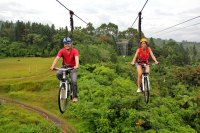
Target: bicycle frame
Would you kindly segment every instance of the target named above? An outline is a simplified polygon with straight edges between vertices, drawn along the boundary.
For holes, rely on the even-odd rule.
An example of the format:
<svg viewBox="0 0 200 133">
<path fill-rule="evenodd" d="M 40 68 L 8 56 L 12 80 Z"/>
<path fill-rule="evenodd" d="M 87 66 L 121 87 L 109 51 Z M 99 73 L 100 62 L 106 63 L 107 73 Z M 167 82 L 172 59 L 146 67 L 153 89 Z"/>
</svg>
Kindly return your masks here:
<svg viewBox="0 0 200 133">
<path fill-rule="evenodd" d="M 69 95 L 67 94 L 70 93 L 70 96 L 73 94 L 70 87 L 70 70 L 74 69 L 72 68 L 54 68 L 54 70 L 62 71 L 62 79 L 60 79 L 59 91 L 58 96 L 58 102 L 59 108 L 61 113 L 64 113 L 66 109 L 67 105 L 67 99 Z"/>
<path fill-rule="evenodd" d="M 145 102 L 148 103 L 149 102 L 150 90 L 150 85 L 149 76 L 147 75 L 149 75 L 146 71 L 146 66 L 148 65 L 144 64 L 142 66 L 143 73 L 142 71 L 142 81 L 141 85 L 142 83 L 141 89 L 144 95 Z"/>
<path fill-rule="evenodd" d="M 66 97 L 63 97 L 67 99 L 68 95 L 68 82 L 69 82 L 67 78 L 66 79 L 67 74 L 66 76 L 66 71 L 63 71 L 63 80 L 65 81 L 60 80 L 60 86 L 58 87 L 60 87 L 64 84 L 66 89 L 65 93 L 66 91 L 65 96 Z M 70 90 L 69 89 L 69 91 L 70 91 Z"/>
<path fill-rule="evenodd" d="M 146 77 L 147 81 L 149 91 L 150 89 L 150 84 L 149 79 L 149 75 L 150 74 L 146 73 L 146 64 L 143 64 L 142 67 L 143 72 L 142 73 L 142 89 L 144 92 L 144 87 L 145 89 L 144 84 L 144 80 Z"/>
</svg>

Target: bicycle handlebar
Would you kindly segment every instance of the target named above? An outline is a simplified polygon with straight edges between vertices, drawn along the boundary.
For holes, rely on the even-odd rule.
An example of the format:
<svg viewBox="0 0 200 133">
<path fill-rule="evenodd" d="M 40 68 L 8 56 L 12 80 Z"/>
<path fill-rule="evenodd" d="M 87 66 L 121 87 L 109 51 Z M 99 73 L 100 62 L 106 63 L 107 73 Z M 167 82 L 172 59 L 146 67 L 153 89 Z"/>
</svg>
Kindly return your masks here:
<svg viewBox="0 0 200 133">
<path fill-rule="evenodd" d="M 158 65 L 159 63 L 158 64 L 154 63 L 150 63 L 147 65 Z M 140 65 L 145 66 L 148 64 L 145 63 Z M 130 65 L 134 66 L 131 64 L 130 64 Z"/>
<path fill-rule="evenodd" d="M 53 70 L 68 71 L 75 69 L 70 67 L 68 68 L 54 68 Z"/>
</svg>

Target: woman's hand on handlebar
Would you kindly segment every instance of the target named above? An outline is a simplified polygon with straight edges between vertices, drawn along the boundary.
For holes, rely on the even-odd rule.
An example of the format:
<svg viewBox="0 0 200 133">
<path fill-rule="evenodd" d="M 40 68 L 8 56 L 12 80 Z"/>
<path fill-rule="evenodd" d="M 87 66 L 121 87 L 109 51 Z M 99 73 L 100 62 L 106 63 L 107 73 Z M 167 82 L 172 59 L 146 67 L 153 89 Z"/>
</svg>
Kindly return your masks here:
<svg viewBox="0 0 200 133">
<path fill-rule="evenodd" d="M 155 61 L 154 64 L 159 64 L 159 62 L 157 61 Z"/>
<path fill-rule="evenodd" d="M 135 64 L 135 62 L 131 62 L 131 65 L 134 66 Z"/>
</svg>

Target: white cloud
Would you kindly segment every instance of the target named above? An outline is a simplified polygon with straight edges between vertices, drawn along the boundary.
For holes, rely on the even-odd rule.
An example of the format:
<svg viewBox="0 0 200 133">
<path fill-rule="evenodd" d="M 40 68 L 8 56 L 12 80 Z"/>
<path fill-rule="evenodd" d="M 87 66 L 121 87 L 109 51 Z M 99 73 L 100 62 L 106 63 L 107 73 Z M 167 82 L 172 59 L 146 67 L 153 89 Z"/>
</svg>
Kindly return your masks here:
<svg viewBox="0 0 200 133">
<path fill-rule="evenodd" d="M 142 16 L 143 17 L 142 24 L 142 30 L 147 37 L 171 38 L 175 40 L 183 40 L 196 41 L 200 42 L 200 37 L 197 36 L 200 34 L 199 26 L 197 25 L 193 27 L 196 30 L 192 30 L 192 27 L 164 34 L 164 32 L 157 35 L 152 34 L 156 32 L 171 26 L 189 19 L 200 15 L 200 0 L 169 0 L 165 1 L 157 0 L 149 0 L 143 11 Z M 137 15 L 146 1 L 146 0 L 94 0 L 58 0 L 61 2 L 68 8 L 74 11 L 74 13 L 83 19 L 87 22 L 92 22 L 95 27 L 99 26 L 103 23 L 107 23 L 111 22 L 117 24 L 120 30 L 125 30 L 131 26 Z M 40 22 L 46 24 L 54 24 L 57 28 L 62 27 L 69 26 L 69 12 L 63 7 L 55 0 L 0 0 L 0 18 L 4 20 L 10 20 L 15 21 L 19 20 L 35 22 Z M 74 15 L 74 25 L 79 26 L 86 27 L 85 23 L 78 19 Z M 182 27 L 196 23 L 200 21 L 200 17 L 188 23 L 181 25 Z M 136 22 L 133 27 L 137 29 L 138 22 Z"/>
</svg>

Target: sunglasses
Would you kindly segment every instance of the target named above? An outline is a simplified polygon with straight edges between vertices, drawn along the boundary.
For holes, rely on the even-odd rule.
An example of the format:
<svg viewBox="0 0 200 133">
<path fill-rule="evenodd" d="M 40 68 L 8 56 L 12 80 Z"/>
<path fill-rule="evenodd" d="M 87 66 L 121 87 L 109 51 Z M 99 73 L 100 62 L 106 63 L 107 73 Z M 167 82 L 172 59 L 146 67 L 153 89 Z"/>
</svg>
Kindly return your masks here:
<svg viewBox="0 0 200 133">
<path fill-rule="evenodd" d="M 68 45 L 72 43 L 69 42 L 65 42 L 64 45 Z"/>
</svg>

